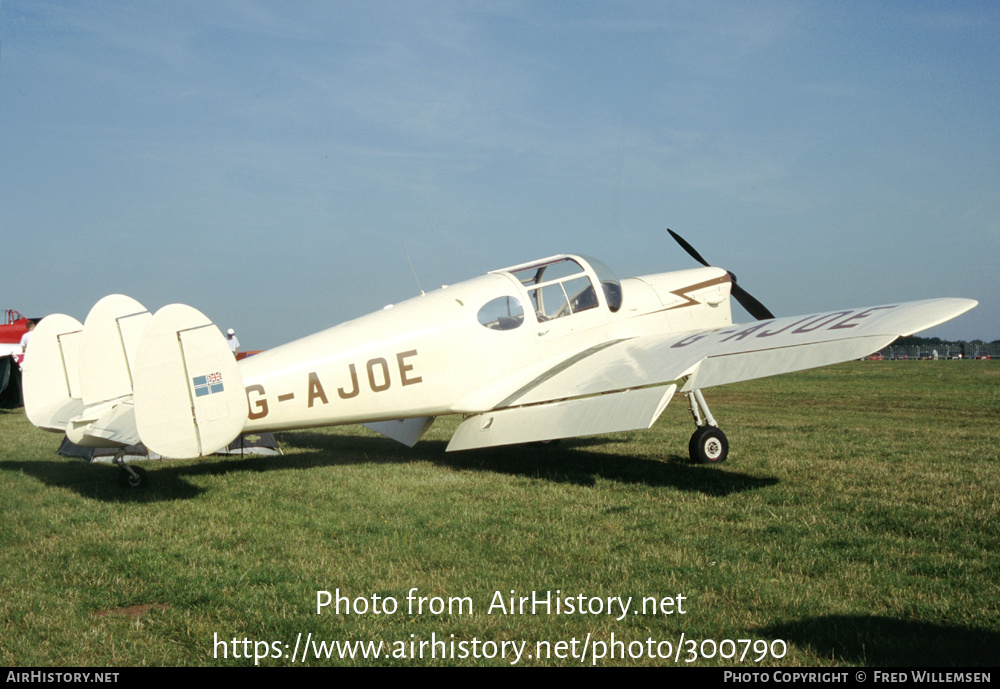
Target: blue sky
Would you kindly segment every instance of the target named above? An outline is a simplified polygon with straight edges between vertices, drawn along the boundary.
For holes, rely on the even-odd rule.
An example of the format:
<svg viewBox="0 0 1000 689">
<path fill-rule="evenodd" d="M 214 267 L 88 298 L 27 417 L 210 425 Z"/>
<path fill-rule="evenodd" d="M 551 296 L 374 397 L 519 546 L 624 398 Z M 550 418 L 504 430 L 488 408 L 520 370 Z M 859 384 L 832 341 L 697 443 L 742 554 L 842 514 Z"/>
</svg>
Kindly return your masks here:
<svg viewBox="0 0 1000 689">
<path fill-rule="evenodd" d="M 553 253 L 580 252 L 600 257 L 622 277 L 695 266 L 665 232 L 672 227 L 715 263 L 738 273 L 742 284 L 779 316 L 942 296 L 978 298 L 979 308 L 926 334 L 946 337 L 1000 339 L 1000 5 L 987 2 L 211 2 L 61 2 L 0 0 L 0 227 L 5 249 L 0 306 L 35 316 L 62 311 L 83 320 L 92 304 L 107 293 L 125 292 L 153 310 L 173 301 L 192 304 L 224 328 L 236 328 L 245 349 L 274 346 L 417 294 L 404 243 L 424 290 Z"/>
</svg>

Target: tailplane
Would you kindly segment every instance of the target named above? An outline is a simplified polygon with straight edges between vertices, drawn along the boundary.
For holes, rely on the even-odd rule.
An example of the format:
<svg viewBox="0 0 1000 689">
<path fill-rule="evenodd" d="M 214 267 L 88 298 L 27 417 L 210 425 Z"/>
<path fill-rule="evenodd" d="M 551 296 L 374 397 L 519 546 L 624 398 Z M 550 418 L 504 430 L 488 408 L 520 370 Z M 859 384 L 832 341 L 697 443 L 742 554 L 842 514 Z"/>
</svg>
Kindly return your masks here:
<svg viewBox="0 0 1000 689">
<path fill-rule="evenodd" d="M 142 442 L 150 450 L 166 457 L 181 458 L 208 455 L 226 446 L 241 434 L 248 416 L 248 403 L 236 361 L 221 331 L 201 312 L 183 305 L 168 305 L 152 315 L 134 299 L 121 295 L 109 295 L 93 306 L 84 324 L 69 316 L 57 314 L 42 319 L 32 335 L 24 360 L 24 400 L 26 415 L 35 426 L 64 433 L 75 444 L 93 447 L 127 446 Z"/>
</svg>

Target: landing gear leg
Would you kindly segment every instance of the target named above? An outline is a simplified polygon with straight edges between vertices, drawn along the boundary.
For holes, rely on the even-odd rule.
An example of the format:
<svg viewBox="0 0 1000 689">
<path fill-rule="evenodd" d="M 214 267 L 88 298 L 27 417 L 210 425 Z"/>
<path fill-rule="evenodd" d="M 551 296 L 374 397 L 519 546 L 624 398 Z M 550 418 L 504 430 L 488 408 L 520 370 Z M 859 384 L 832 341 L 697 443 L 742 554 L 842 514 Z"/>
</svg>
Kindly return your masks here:
<svg viewBox="0 0 1000 689">
<path fill-rule="evenodd" d="M 689 441 L 689 452 L 692 463 L 705 463 L 714 464 L 724 462 L 728 455 L 728 441 L 725 435 L 717 425 L 700 390 L 695 390 L 688 394 L 692 415 L 698 427 Z"/>
<path fill-rule="evenodd" d="M 119 479 L 119 485 L 123 487 L 136 489 L 144 487 L 147 483 L 147 473 L 143 468 L 130 466 L 125 463 L 123 457 L 122 453 L 115 455 L 114 462 L 120 468 Z"/>
</svg>

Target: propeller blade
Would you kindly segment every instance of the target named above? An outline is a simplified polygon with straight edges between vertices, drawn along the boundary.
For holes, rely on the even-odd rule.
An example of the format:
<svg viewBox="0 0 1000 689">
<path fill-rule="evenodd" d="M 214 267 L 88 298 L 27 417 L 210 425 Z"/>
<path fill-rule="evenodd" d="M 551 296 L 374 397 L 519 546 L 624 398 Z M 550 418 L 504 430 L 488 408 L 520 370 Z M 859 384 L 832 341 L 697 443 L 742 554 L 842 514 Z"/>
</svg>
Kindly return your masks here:
<svg viewBox="0 0 1000 689">
<path fill-rule="evenodd" d="M 732 272 L 728 272 L 731 279 L 731 295 L 750 315 L 759 320 L 775 319 L 775 316 L 764 305 L 737 284 L 736 276 Z M 686 241 L 676 233 L 668 228 L 668 232 L 682 248 L 698 262 L 705 266 L 710 267 L 709 263 Z"/>
<path fill-rule="evenodd" d="M 752 316 L 758 320 L 774 319 L 775 317 L 765 306 L 741 287 L 734 281 L 731 286 L 731 294 L 744 309 Z"/>
<path fill-rule="evenodd" d="M 668 233 L 674 238 L 683 249 L 697 261 L 703 265 L 710 268 L 710 264 L 687 242 L 679 235 L 668 228 Z"/>
</svg>

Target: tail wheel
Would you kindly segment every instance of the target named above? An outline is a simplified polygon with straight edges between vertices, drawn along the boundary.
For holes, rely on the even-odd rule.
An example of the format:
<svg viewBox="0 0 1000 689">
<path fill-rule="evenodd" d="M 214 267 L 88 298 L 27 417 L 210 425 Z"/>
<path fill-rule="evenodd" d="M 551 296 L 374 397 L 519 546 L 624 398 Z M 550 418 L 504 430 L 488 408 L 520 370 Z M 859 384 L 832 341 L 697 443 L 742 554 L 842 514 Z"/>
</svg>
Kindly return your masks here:
<svg viewBox="0 0 1000 689">
<path fill-rule="evenodd" d="M 147 483 L 147 471 L 141 467 L 131 466 L 126 469 L 123 467 L 119 474 L 119 483 L 122 487 L 138 489 L 144 487 Z"/>
<path fill-rule="evenodd" d="M 689 444 L 689 452 L 692 463 L 709 464 L 717 464 L 725 461 L 728 455 L 728 441 L 724 433 L 716 426 L 705 425 L 698 428 L 691 437 Z"/>
</svg>

